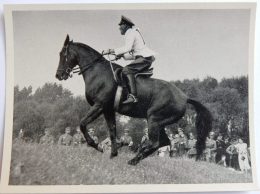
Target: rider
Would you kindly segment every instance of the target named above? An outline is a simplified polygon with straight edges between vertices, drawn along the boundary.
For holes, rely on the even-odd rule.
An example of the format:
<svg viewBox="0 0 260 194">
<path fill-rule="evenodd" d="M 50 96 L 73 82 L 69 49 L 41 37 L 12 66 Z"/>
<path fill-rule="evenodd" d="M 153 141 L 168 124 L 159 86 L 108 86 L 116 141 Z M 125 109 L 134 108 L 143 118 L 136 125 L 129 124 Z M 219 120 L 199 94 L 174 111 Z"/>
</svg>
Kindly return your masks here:
<svg viewBox="0 0 260 194">
<path fill-rule="evenodd" d="M 148 70 L 155 59 L 154 56 L 154 52 L 149 49 L 146 45 L 144 40 L 140 32 L 137 28 L 134 27 L 134 23 L 128 18 L 124 16 L 122 16 L 119 24 L 120 28 L 119 28 L 122 35 L 125 35 L 125 46 L 115 49 L 109 49 L 102 54 L 114 54 L 117 56 L 123 56 L 125 60 L 133 60 L 131 63 L 123 68 L 123 74 L 126 75 L 129 85 L 130 89 L 130 93 L 128 96 L 127 100 L 123 102 L 123 104 L 134 103 L 138 102 L 137 95 L 136 85 L 135 80 L 135 74 L 144 70 Z"/>
</svg>

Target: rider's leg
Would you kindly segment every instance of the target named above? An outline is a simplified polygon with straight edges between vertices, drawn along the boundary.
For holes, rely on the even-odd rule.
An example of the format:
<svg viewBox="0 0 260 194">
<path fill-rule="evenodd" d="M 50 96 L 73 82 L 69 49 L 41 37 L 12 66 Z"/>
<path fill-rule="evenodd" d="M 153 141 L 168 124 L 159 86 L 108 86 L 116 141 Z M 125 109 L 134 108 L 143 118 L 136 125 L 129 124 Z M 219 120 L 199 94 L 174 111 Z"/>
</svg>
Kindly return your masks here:
<svg viewBox="0 0 260 194">
<path fill-rule="evenodd" d="M 124 101 L 123 104 L 134 103 L 138 102 L 137 95 L 136 85 L 135 74 L 144 70 L 148 70 L 154 60 L 154 58 L 153 56 L 146 58 L 139 56 L 131 63 L 123 68 L 123 74 L 126 75 L 128 82 L 129 87 L 130 89 L 130 93 L 127 100 Z"/>
<path fill-rule="evenodd" d="M 137 93 L 136 87 L 136 83 L 134 74 L 127 74 L 126 77 L 127 77 L 130 90 L 130 94 L 128 96 L 127 100 L 124 101 L 123 104 L 134 103 L 138 102 Z"/>
</svg>

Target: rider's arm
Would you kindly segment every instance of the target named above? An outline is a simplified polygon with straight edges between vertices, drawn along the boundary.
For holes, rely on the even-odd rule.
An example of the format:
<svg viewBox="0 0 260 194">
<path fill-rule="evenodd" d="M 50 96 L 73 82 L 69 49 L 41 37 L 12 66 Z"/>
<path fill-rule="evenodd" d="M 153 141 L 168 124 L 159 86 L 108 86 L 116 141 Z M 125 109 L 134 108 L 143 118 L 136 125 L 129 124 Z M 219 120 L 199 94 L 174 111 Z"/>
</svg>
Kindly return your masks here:
<svg viewBox="0 0 260 194">
<path fill-rule="evenodd" d="M 135 58 L 132 54 L 128 53 L 125 53 L 123 56 L 125 60 L 134 60 Z"/>
</svg>

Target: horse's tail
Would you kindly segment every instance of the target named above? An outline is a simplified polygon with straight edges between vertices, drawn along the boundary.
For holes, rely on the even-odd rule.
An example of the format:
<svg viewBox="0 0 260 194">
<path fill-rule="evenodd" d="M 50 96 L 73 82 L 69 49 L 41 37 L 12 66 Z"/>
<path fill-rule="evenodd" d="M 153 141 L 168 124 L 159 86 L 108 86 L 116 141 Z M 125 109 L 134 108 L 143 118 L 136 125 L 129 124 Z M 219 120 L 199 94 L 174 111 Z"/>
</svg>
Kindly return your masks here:
<svg viewBox="0 0 260 194">
<path fill-rule="evenodd" d="M 199 102 L 195 100 L 191 99 L 189 99 L 186 101 L 194 106 L 197 113 L 196 120 L 196 124 L 195 122 L 197 133 L 197 141 L 196 146 L 197 154 L 197 158 L 198 160 L 201 156 L 205 147 L 206 138 L 211 130 L 212 130 L 212 121 L 213 119 L 211 114 L 209 110 Z"/>
</svg>

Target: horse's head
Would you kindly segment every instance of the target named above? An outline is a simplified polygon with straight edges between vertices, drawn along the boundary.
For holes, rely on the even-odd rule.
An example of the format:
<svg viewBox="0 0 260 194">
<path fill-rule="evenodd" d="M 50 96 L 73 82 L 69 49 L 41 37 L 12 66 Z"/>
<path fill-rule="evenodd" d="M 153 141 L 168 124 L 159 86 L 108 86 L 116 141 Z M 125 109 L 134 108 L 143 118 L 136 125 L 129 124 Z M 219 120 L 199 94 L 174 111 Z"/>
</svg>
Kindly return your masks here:
<svg viewBox="0 0 260 194">
<path fill-rule="evenodd" d="M 62 50 L 60 52 L 60 56 L 59 65 L 56 74 L 56 78 L 60 80 L 65 80 L 69 77 L 72 70 L 77 64 L 78 62 L 77 57 L 77 53 L 71 47 L 71 46 L 73 42 L 69 40 L 69 35 L 67 35 L 67 36 L 64 43 Z"/>
</svg>

